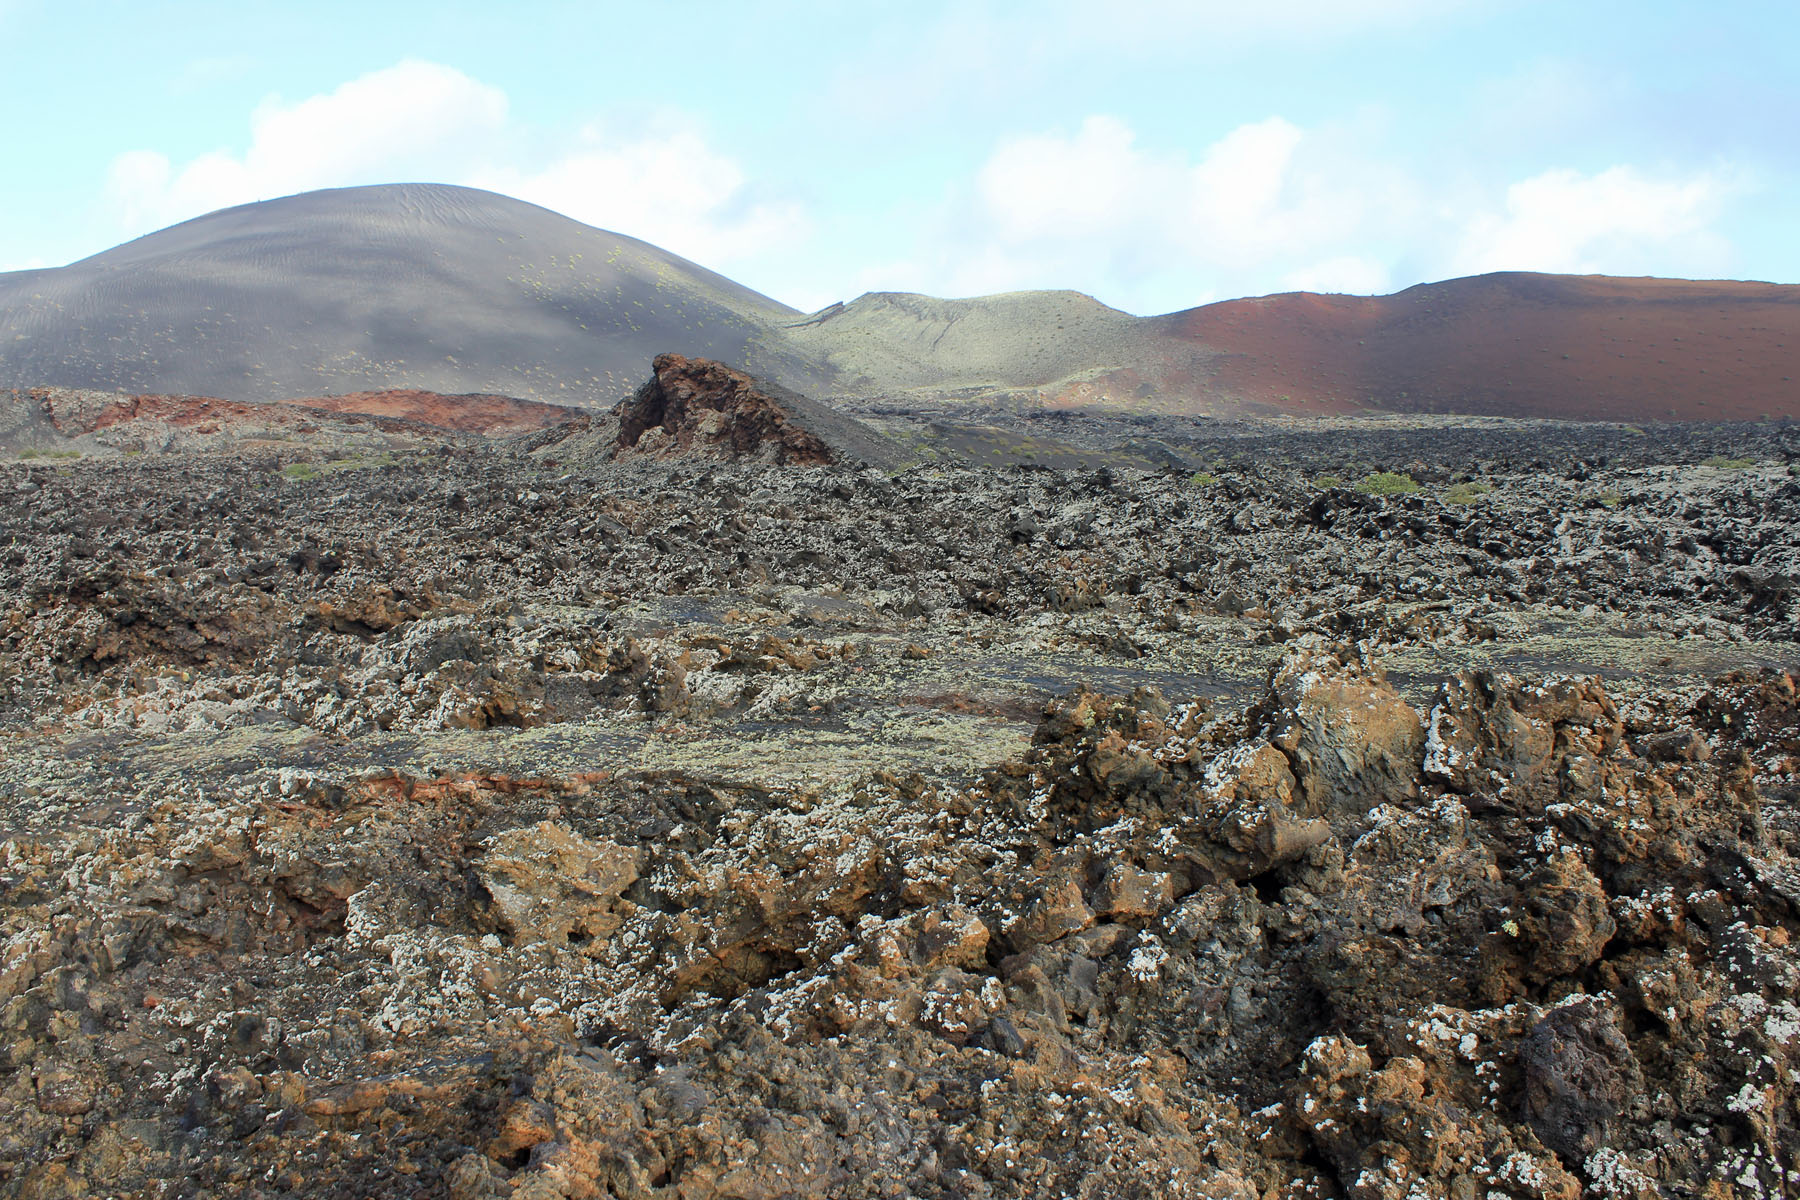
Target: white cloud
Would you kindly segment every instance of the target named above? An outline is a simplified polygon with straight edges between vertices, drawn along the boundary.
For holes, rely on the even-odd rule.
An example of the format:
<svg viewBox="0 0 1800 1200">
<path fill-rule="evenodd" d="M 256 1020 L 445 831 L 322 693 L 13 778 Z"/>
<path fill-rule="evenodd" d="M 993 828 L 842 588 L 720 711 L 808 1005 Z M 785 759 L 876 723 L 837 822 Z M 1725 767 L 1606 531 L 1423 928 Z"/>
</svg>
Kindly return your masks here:
<svg viewBox="0 0 1800 1200">
<path fill-rule="evenodd" d="M 1073 138 L 1052 134 L 1023 137 L 1001 145 L 980 170 L 976 185 L 983 210 L 1002 225 L 1007 238 L 1017 240 L 1102 236 L 1133 216 L 1141 184 L 1173 182 L 1170 166 L 1144 157 L 1135 146 L 1133 132 L 1121 121 L 1107 117 L 1091 117 Z"/>
<path fill-rule="evenodd" d="M 502 166 L 475 173 L 463 181 L 536 203 L 584 222 L 642 239 L 708 266 L 745 258 L 799 237 L 807 224 L 797 205 L 757 198 L 742 168 L 732 159 L 716 151 L 693 129 L 651 130 L 635 136 L 616 136 L 594 126 L 583 132 L 579 146 L 537 171 Z"/>
<path fill-rule="evenodd" d="M 1237 127 L 1196 155 L 1142 148 L 1130 127 L 1116 118 L 1096 115 L 1071 134 L 1049 133 L 1016 138 L 1000 144 L 978 172 L 968 201 L 947 224 L 950 231 L 936 251 L 938 286 L 959 292 L 1030 287 L 1077 287 L 1139 311 L 1185 307 L 1203 294 L 1263 290 L 1281 277 L 1344 290 L 1374 290 L 1386 283 L 1386 270 L 1352 244 L 1403 219 L 1411 202 L 1408 182 L 1378 162 L 1344 156 L 1328 135 L 1310 133 L 1277 116 Z"/>
<path fill-rule="evenodd" d="M 1299 128 L 1277 117 L 1237 128 L 1213 145 L 1189 174 L 1187 203 L 1189 220 L 1187 244 L 1199 250 L 1203 245 L 1222 257 L 1238 261 L 1264 257 L 1274 245 L 1318 237 L 1333 220 L 1333 213 L 1317 210 L 1306 197 L 1289 196 L 1293 160 L 1303 136 Z"/>
<path fill-rule="evenodd" d="M 494 136 L 506 123 L 506 94 L 447 66 L 408 60 L 355 79 L 334 90 L 290 105 L 270 99 L 252 113 L 250 145 L 241 156 L 222 151 L 207 152 L 178 168 L 164 155 L 151 149 L 120 154 L 109 172 L 108 189 L 127 227 L 138 232 L 229 206 L 316 188 L 409 178 L 415 170 L 457 161 L 470 147 Z"/>
<path fill-rule="evenodd" d="M 1738 184 L 1726 169 L 1662 177 L 1623 165 L 1591 174 L 1554 170 L 1508 184 L 1431 161 L 1404 167 L 1381 153 L 1381 129 L 1353 123 L 1303 128 L 1277 115 L 1241 125 L 1202 145 L 1147 145 L 1117 116 L 1092 115 L 1076 128 L 1025 133 L 1000 140 L 975 172 L 952 185 L 936 213 L 896 210 L 875 235 L 840 221 L 828 255 L 802 207 L 771 191 L 691 122 L 667 115 L 627 125 L 596 123 L 550 146 L 511 118 L 505 92 L 444 65 L 408 60 L 297 102 L 267 100 L 250 116 L 247 146 L 176 162 L 155 148 L 121 153 L 109 169 L 108 200 L 125 233 L 135 234 L 225 206 L 309 189 L 413 179 L 484 186 L 659 245 L 790 300 L 814 307 L 856 285 L 961 295 L 1039 287 L 1075 287 L 1135 312 L 1170 311 L 1214 298 L 1293 289 L 1371 293 L 1454 274 L 1503 269 L 1675 274 L 1719 272 L 1731 249 L 1713 230 Z M 1371 0 L 1343 18 L 1402 20 L 1419 10 L 1412 0 Z"/>
<path fill-rule="evenodd" d="M 1082 239 L 1104 243 L 1113 258 L 1150 260 L 1167 250 L 1139 244 L 1147 233 L 1201 257 L 1240 261 L 1260 255 L 1269 247 L 1331 219 L 1290 194 L 1293 158 L 1303 136 L 1297 127 L 1278 117 L 1238 127 L 1209 147 L 1197 163 L 1189 163 L 1181 154 L 1158 154 L 1137 148 L 1132 130 L 1114 117 L 1091 117 L 1073 137 L 1047 135 L 1022 138 L 1002 145 L 980 171 L 977 187 L 982 208 L 1005 242 Z"/>
<path fill-rule="evenodd" d="M 316 188 L 414 180 L 482 186 L 540 204 L 583 221 L 641 238 L 719 269 L 744 256 L 767 252 L 798 235 L 805 223 L 796 206 L 760 198 L 737 162 L 711 147 L 693 128 L 663 126 L 613 133 L 591 126 L 560 154 L 521 163 L 525 140 L 509 121 L 506 93 L 443 64 L 407 60 L 293 104 L 268 100 L 250 118 L 250 143 L 241 154 L 215 150 L 178 166 L 160 151 L 136 150 L 117 156 L 109 169 L 108 196 L 125 232 L 137 234 L 224 207 Z"/>
<path fill-rule="evenodd" d="M 1147 148 L 1119 118 L 1095 115 L 1075 130 L 1014 137 L 997 145 L 929 239 L 899 272 L 908 287 L 957 294 L 1055 287 L 1077 288 L 1133 312 L 1167 311 L 1199 304 L 1207 295 L 1256 295 L 1279 289 L 1376 295 L 1422 281 L 1493 270 L 1667 274 L 1721 273 L 1730 263 L 1730 245 L 1714 230 L 1725 203 L 1740 187 L 1724 169 L 1664 178 L 1623 166 L 1588 175 L 1562 169 L 1507 184 L 1452 177 L 1433 163 L 1404 168 L 1370 149 L 1367 139 L 1348 128 L 1303 129 L 1278 116 L 1242 125 L 1195 152 Z"/>
<path fill-rule="evenodd" d="M 1644 273 L 1648 262 L 1704 263 L 1720 260 L 1726 247 L 1710 228 L 1733 187 L 1715 172 L 1704 172 L 1684 178 L 1655 179 L 1622 165 L 1590 175 L 1564 169 L 1548 171 L 1509 186 L 1502 213 L 1486 212 L 1469 219 L 1453 263 L 1458 273 L 1517 270 L 1581 273 Z"/>
</svg>

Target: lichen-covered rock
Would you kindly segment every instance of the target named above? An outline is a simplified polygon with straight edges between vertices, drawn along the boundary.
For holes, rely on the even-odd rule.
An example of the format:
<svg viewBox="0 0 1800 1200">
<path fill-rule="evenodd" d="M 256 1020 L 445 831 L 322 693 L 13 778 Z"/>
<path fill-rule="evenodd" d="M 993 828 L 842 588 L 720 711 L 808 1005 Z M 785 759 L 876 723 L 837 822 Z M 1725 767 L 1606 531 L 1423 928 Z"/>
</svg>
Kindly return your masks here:
<svg viewBox="0 0 1800 1200">
<path fill-rule="evenodd" d="M 1287 754 L 1308 814 L 1358 813 L 1385 801 L 1407 799 L 1417 794 L 1423 739 L 1419 715 L 1388 686 L 1380 673 L 1321 644 L 1305 643 L 1272 677 L 1263 703 L 1273 744 Z"/>
<path fill-rule="evenodd" d="M 498 927 L 518 941 L 563 944 L 609 935 L 624 920 L 618 911 L 621 894 L 638 878 L 643 856 L 639 849 L 610 842 L 591 842 L 554 823 L 544 822 L 532 827 L 510 830 L 495 836 L 475 864 L 476 873 L 488 895 Z"/>
<path fill-rule="evenodd" d="M 377 772 L 335 780 L 284 768 L 226 804 L 165 802 L 111 836 L 8 843 L 7 1100 L 17 1114 L 6 1182 L 27 1194 L 91 1190 L 101 1178 L 230 1189 L 267 1177 L 292 1191 L 406 1177 L 457 1196 L 720 1196 L 862 1195 L 874 1179 L 894 1195 L 1253 1195 L 1328 1190 L 1355 1197 L 1651 1195 L 1655 1179 L 1719 1186 L 1793 1170 L 1800 986 L 1779 882 L 1794 862 L 1770 823 L 1745 820 L 1759 785 L 1719 754 L 1636 758 L 1593 681 L 1539 687 L 1474 675 L 1443 686 L 1440 712 L 1471 694 L 1509 698 L 1460 710 L 1477 763 L 1529 744 L 1536 773 L 1508 797 L 1420 775 L 1416 795 L 1308 818 L 1304 779 L 1268 732 L 1307 724 L 1336 737 L 1362 717 L 1318 708 L 1335 695 L 1365 714 L 1370 673 L 1350 657 L 1303 646 L 1272 678 L 1318 677 L 1285 708 L 1233 711 L 1084 692 L 1049 706 L 1023 759 L 947 792 L 915 778 L 874 777 L 839 795 L 720 786 L 681 776 L 433 779 Z M 82 888 L 84 918 L 54 910 L 52 881 Z M 1692 726 L 1671 721 L 1633 734 L 1640 744 Z"/>
</svg>

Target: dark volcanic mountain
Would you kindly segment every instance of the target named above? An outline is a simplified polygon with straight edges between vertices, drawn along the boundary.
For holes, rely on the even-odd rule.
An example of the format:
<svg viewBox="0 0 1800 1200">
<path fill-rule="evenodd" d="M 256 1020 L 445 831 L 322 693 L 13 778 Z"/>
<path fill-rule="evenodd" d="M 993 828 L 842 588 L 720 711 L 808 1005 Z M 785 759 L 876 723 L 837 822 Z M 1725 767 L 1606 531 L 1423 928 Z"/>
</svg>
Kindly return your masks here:
<svg viewBox="0 0 1800 1200">
<path fill-rule="evenodd" d="M 439 185 L 408 184 L 315 192 L 209 214 L 60 269 L 0 274 L 0 389 L 53 386 L 269 400 L 391 389 L 494 394 L 583 407 L 608 407 L 639 382 L 659 352 L 715 359 L 814 397 L 1148 409 L 1195 415 L 1439 412 L 1589 419 L 1739 419 L 1800 415 L 1800 286 L 1504 273 L 1418 286 L 1388 298 L 1279 294 L 1140 319 L 1068 290 L 957 299 L 877 292 L 806 315 L 658 248 L 493 193 Z"/>
<path fill-rule="evenodd" d="M 158 232 L 60 269 L 0 274 L 0 386 L 55 385 L 263 400 L 397 388 L 453 393 L 493 393 L 558 403 L 610 404 L 642 379 L 654 354 L 674 347 L 811 384 L 805 367 L 769 349 L 768 327 L 798 317 L 792 309 L 652 245 L 587 226 L 531 204 L 472 188 L 410 184 L 320 191 L 224 210 Z"/>
</svg>

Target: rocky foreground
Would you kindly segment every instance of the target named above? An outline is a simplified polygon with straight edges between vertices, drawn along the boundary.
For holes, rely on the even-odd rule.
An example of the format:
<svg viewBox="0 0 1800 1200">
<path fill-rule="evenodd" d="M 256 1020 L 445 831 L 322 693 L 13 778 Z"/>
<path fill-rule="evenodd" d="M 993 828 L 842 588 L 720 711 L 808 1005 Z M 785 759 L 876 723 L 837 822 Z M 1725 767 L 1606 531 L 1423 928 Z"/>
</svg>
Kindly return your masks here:
<svg viewBox="0 0 1800 1200">
<path fill-rule="evenodd" d="M 16 1196 L 893 1197 L 1782 1197 L 1800 1191 L 1800 727 L 1793 593 L 1800 576 L 1800 487 L 1779 455 L 1699 463 L 1676 445 L 1608 465 L 1592 457 L 1420 476 L 1421 490 L 1270 462 L 1209 472 L 775 464 L 682 456 L 721 421 L 693 410 L 630 454 L 603 421 L 501 441 L 448 437 L 382 454 L 278 446 L 6 464 L 0 489 L 0 1191 Z"/>
</svg>

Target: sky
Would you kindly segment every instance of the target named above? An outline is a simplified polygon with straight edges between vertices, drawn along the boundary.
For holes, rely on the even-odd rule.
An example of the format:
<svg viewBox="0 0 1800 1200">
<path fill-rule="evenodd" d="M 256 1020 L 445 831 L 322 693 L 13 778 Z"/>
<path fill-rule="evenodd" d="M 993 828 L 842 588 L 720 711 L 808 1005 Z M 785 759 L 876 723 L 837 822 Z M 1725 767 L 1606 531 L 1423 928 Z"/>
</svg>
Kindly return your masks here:
<svg viewBox="0 0 1800 1200">
<path fill-rule="evenodd" d="M 1800 3 L 1492 0 L 1038 0 L 1028 3 L 761 0 L 486 4 L 1 0 L 0 271 L 61 265 L 208 210 L 323 187 L 424 180 L 490 188 L 656 244 L 806 311 L 877 289 L 961 296 L 1035 288 L 1073 288 L 1139 315 L 1294 289 L 1372 294 L 1494 269 L 1800 281 Z"/>
</svg>

